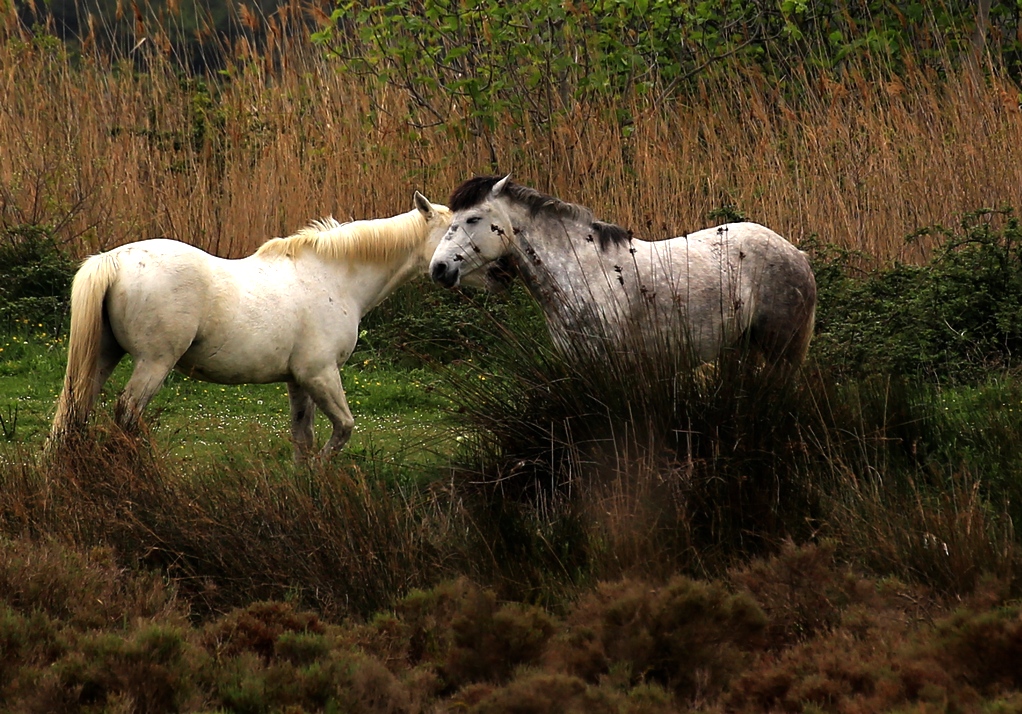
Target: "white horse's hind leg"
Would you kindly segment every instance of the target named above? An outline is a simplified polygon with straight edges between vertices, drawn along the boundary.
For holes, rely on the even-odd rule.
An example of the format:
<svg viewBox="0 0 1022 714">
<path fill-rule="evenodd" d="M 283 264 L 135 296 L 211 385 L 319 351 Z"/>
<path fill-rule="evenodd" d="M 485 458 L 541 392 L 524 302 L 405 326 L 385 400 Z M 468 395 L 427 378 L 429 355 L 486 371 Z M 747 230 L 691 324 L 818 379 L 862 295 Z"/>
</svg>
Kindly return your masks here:
<svg viewBox="0 0 1022 714">
<path fill-rule="evenodd" d="M 103 387 L 125 354 L 124 350 L 116 341 L 108 327 L 104 330 L 101 342 L 96 373 L 87 402 L 89 411 L 99 397 Z"/>
<path fill-rule="evenodd" d="M 307 380 L 301 380 L 300 386 L 309 393 L 317 406 L 326 414 L 333 427 L 333 433 L 321 452 L 321 457 L 325 457 L 342 448 L 349 441 L 354 425 L 354 420 L 350 411 L 336 366 L 333 366 Z"/>
<path fill-rule="evenodd" d="M 72 411 L 66 420 L 65 428 L 72 428 L 77 429 L 84 428 L 105 384 L 125 354 L 124 350 L 117 344 L 109 330 L 105 330 L 100 345 L 96 362 L 95 371 L 88 385 L 85 397 L 77 402 L 77 406 L 73 406 L 69 403 L 66 408 Z"/>
<path fill-rule="evenodd" d="M 309 456 L 312 450 L 314 441 L 314 419 L 316 405 L 309 393 L 294 382 L 287 382 L 291 420 L 291 432 L 296 462 L 302 462 Z"/>
<path fill-rule="evenodd" d="M 136 361 L 135 367 L 129 380 L 118 400 L 115 411 L 117 422 L 127 431 L 134 431 L 138 426 L 141 414 L 151 399 L 160 388 L 174 364 L 167 364 L 156 361 L 140 359 Z"/>
</svg>

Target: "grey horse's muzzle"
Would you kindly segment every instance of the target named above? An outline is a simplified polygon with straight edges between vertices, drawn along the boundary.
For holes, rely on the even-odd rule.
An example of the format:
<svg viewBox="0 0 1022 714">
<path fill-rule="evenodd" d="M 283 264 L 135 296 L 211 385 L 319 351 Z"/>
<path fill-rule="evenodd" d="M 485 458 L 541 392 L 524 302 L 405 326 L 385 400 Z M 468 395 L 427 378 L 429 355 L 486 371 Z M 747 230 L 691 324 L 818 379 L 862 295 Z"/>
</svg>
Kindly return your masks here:
<svg viewBox="0 0 1022 714">
<path fill-rule="evenodd" d="M 452 288 L 458 285 L 460 278 L 460 271 L 458 267 L 441 261 L 434 263 L 431 269 L 431 276 L 432 280 L 447 288 Z"/>
</svg>

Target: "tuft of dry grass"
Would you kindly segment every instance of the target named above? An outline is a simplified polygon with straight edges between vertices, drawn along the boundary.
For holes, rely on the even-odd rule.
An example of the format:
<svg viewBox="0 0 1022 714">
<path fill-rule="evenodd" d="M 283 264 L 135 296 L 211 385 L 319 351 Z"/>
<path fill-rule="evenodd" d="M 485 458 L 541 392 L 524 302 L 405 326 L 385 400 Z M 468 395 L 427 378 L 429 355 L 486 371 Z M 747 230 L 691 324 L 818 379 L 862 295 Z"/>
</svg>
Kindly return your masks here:
<svg viewBox="0 0 1022 714">
<path fill-rule="evenodd" d="M 158 570 L 171 578 L 197 613 L 219 612 L 257 600 L 289 599 L 334 617 L 350 613 L 368 614 L 387 604 L 411 587 L 433 584 L 444 574 L 443 561 L 459 551 L 463 514 L 428 491 L 382 483 L 366 477 L 358 471 L 321 463 L 316 469 L 285 468 L 239 457 L 229 465 L 210 463 L 171 473 L 171 462 L 149 452 L 147 445 L 114 429 L 105 433 L 97 427 L 89 439 L 66 445 L 41 466 L 28 459 L 2 475 L 3 493 L 0 508 L 3 531 L 11 537 L 48 537 L 85 548 L 99 548 L 123 567 Z M 69 568 L 66 574 L 55 573 L 48 589 L 57 594 L 61 577 L 67 590 L 77 575 Z"/>
</svg>

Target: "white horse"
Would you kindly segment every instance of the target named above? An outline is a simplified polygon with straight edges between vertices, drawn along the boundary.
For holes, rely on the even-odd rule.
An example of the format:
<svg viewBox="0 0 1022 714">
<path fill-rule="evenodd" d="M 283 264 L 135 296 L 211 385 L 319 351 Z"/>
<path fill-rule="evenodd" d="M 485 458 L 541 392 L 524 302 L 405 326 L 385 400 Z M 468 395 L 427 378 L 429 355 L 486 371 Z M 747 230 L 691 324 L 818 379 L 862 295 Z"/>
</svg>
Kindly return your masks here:
<svg viewBox="0 0 1022 714">
<path fill-rule="evenodd" d="M 339 223 L 332 219 L 316 222 L 291 237 L 271 239 L 246 259 L 222 259 L 179 241 L 163 239 L 135 242 L 86 259 L 74 278 L 71 299 L 71 321 L 67 370 L 52 429 L 51 444 L 57 443 L 69 432 L 83 428 L 102 387 L 126 352 L 134 357 L 134 369 L 116 405 L 117 421 L 128 430 L 136 428 L 140 415 L 172 369 L 197 379 L 223 384 L 287 382 L 290 403 L 291 431 L 297 461 L 308 456 L 314 441 L 313 420 L 316 405 L 328 416 L 334 431 L 322 450 L 323 457 L 344 446 L 350 437 L 354 423 L 338 373 L 356 345 L 360 319 L 392 291 L 424 270 L 452 214 L 445 206 L 432 204 L 416 191 L 413 210 L 390 218 Z"/>
<path fill-rule="evenodd" d="M 725 348 L 746 345 L 768 363 L 796 367 L 805 357 L 813 331 L 816 300 L 816 282 L 806 255 L 772 230 L 753 223 L 733 223 L 666 240 L 650 242 L 633 238 L 628 230 L 596 220 L 589 210 L 511 182 L 508 177 L 477 177 L 464 182 L 451 195 L 452 222 L 431 260 L 430 273 L 435 281 L 447 287 L 457 286 L 462 280 L 501 269 L 521 276 L 543 309 L 554 343 L 568 353 L 624 357 L 666 347 L 693 367 L 716 360 Z"/>
</svg>

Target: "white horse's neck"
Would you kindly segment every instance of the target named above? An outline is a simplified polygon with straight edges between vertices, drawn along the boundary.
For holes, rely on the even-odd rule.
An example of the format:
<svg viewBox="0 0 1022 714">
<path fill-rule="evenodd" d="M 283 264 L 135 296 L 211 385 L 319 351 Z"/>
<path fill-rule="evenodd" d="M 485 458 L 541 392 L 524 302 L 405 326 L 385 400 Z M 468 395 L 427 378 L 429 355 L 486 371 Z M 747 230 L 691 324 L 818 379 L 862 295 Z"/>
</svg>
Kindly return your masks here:
<svg viewBox="0 0 1022 714">
<path fill-rule="evenodd" d="M 427 234 L 418 245 L 411 246 L 402 254 L 395 254 L 388 260 L 375 260 L 351 259 L 344 261 L 324 261 L 325 268 L 332 274 L 330 279 L 344 283 L 357 285 L 358 289 L 352 294 L 359 307 L 360 318 L 400 287 L 414 278 L 427 272 L 429 261 L 439 241 L 439 235 L 435 241 Z"/>
<path fill-rule="evenodd" d="M 268 241 L 252 256 L 257 260 L 273 260 L 280 257 L 288 257 L 302 263 L 303 271 L 319 272 L 321 280 L 344 287 L 346 305 L 358 308 L 360 317 L 401 285 L 419 273 L 424 273 L 442 232 L 438 230 L 433 238 L 434 221 L 426 219 L 420 207 L 387 219 L 370 219 L 341 224 L 332 219 L 317 221 L 292 236 Z M 446 207 L 432 206 L 431 214 L 442 209 L 446 213 Z"/>
<path fill-rule="evenodd" d="M 430 259 L 439 241 L 426 239 L 419 247 L 409 252 L 403 260 L 395 261 L 396 265 L 384 266 L 377 265 L 376 268 L 384 268 L 380 273 L 380 286 L 371 302 L 363 306 L 362 315 L 363 315 L 382 301 L 398 288 L 416 277 L 427 273 Z M 391 268 L 388 275 L 386 267 Z M 370 265 L 366 265 L 366 269 L 371 269 Z"/>
</svg>

